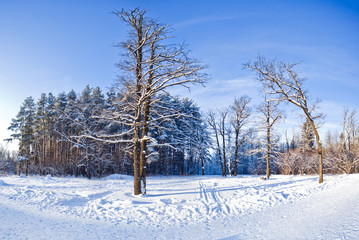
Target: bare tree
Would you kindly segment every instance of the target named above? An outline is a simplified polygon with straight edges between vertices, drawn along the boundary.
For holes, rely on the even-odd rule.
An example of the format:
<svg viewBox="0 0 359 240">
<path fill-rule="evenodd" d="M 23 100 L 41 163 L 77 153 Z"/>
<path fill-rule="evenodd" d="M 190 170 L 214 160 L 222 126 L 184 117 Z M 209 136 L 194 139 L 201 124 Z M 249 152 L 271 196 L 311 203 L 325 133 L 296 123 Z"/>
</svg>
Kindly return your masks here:
<svg viewBox="0 0 359 240">
<path fill-rule="evenodd" d="M 357 139 L 357 131 L 358 131 L 357 127 L 356 116 L 357 111 L 358 110 L 354 109 L 350 112 L 349 109 L 345 108 L 344 107 L 343 114 L 343 121 L 342 126 L 343 124 L 343 129 L 342 133 L 344 137 L 344 143 L 343 143 L 349 151 L 354 148 L 356 137 Z"/>
<path fill-rule="evenodd" d="M 229 110 L 227 108 L 219 112 L 219 126 L 218 124 L 219 130 L 219 134 L 222 139 L 222 146 L 223 164 L 224 168 L 223 169 L 223 176 L 227 176 L 227 171 L 226 167 L 228 163 L 227 162 L 227 150 L 226 146 L 227 126 L 226 120 L 228 115 Z"/>
<path fill-rule="evenodd" d="M 356 173 L 356 166 L 359 162 L 359 141 L 358 134 L 359 128 L 357 122 L 356 117 L 357 109 L 353 109 L 351 112 L 348 108 L 344 108 L 343 113 L 343 120 L 342 124 L 343 128 L 342 132 L 340 135 L 341 137 L 339 146 L 337 148 L 336 153 L 334 158 L 338 162 L 337 164 L 340 169 L 346 173 Z"/>
<path fill-rule="evenodd" d="M 253 64 L 249 63 L 245 64 L 245 67 L 254 71 L 257 75 L 257 79 L 265 85 L 267 94 L 273 97 L 270 101 L 286 101 L 300 108 L 308 119 L 315 133 L 318 150 L 319 162 L 319 183 L 323 183 L 323 148 L 318 131 L 319 123 L 315 121 L 323 118 L 322 114 L 316 114 L 315 112 L 316 104 L 312 105 L 309 105 L 307 92 L 303 88 L 303 79 L 299 78 L 294 68 L 295 68 L 296 64 L 278 62 L 275 60 L 269 60 L 259 55 L 257 59 Z"/>
<path fill-rule="evenodd" d="M 240 162 L 239 157 L 239 150 L 240 146 L 244 143 L 246 139 L 246 135 L 241 131 L 243 131 L 243 127 L 249 122 L 249 118 L 251 114 L 251 110 L 248 105 L 251 99 L 247 96 L 243 96 L 234 100 L 234 104 L 231 107 L 231 117 L 230 122 L 234 130 L 235 143 L 234 156 L 234 161 L 233 172 L 234 176 L 237 176 L 237 164 Z"/>
<path fill-rule="evenodd" d="M 225 154 L 222 154 L 222 149 L 220 141 L 221 131 L 221 124 L 217 122 L 216 116 L 214 112 L 209 112 L 208 115 L 208 119 L 207 121 L 209 125 L 212 129 L 214 133 L 216 141 L 218 154 L 219 156 L 220 163 L 222 174 L 222 176 L 226 176 L 226 167 L 224 159 Z M 224 141 L 225 143 L 225 139 L 224 137 Z M 224 147 L 223 149 L 225 149 Z"/>
<path fill-rule="evenodd" d="M 266 164 L 266 179 L 269 179 L 270 177 L 271 170 L 271 166 L 270 162 L 271 158 L 275 153 L 273 144 L 272 139 L 272 134 L 274 125 L 279 122 L 279 121 L 282 117 L 282 112 L 278 109 L 277 104 L 278 106 L 278 102 L 275 102 L 271 101 L 267 98 L 267 94 L 265 94 L 264 100 L 265 100 L 263 105 L 258 108 L 259 112 L 260 112 L 261 116 L 260 116 L 263 128 L 265 130 L 266 134 L 266 142 L 265 140 L 266 148 L 265 152 Z"/>
<path fill-rule="evenodd" d="M 200 71 L 206 68 L 199 64 L 197 60 L 190 59 L 184 45 L 178 45 L 165 41 L 173 37 L 168 35 L 168 26 L 160 24 L 156 21 L 146 16 L 147 10 L 136 9 L 128 11 L 123 10 L 112 12 L 130 27 L 129 38 L 117 45 L 122 51 L 123 60 L 117 65 L 121 74 L 117 83 L 118 98 L 116 102 L 117 106 L 105 112 L 99 117 L 107 121 L 109 120 L 123 126 L 127 130 L 120 133 L 112 135 L 105 133 L 87 137 L 110 143 L 126 143 L 133 147 L 132 151 L 134 171 L 134 195 L 146 193 L 146 168 L 148 151 L 147 150 L 147 142 L 153 140 L 148 134 L 151 123 L 156 122 L 149 118 L 152 107 L 156 101 L 153 97 L 158 93 L 164 91 L 169 87 L 180 85 L 188 87 L 189 83 L 198 83 L 203 84 L 206 80 L 206 75 Z M 157 117 L 156 121 L 168 119 L 170 116 L 165 115 Z"/>
</svg>

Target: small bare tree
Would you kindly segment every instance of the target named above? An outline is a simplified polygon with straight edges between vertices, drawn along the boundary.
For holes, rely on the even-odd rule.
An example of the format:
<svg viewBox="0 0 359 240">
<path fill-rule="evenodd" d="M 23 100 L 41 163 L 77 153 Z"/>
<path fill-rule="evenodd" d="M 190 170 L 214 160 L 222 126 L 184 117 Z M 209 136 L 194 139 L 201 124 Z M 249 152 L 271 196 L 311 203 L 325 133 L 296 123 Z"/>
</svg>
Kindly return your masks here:
<svg viewBox="0 0 359 240">
<path fill-rule="evenodd" d="M 340 143 L 338 147 L 336 152 L 338 156 L 335 157 L 337 160 L 339 168 L 343 171 L 347 173 L 356 173 L 356 166 L 359 162 L 359 142 L 358 133 L 359 129 L 356 118 L 357 109 L 353 109 L 350 113 L 349 109 L 345 108 L 343 112 L 343 120 L 342 124 L 343 128 L 341 135 Z"/>
<path fill-rule="evenodd" d="M 309 106 L 308 99 L 308 93 L 303 88 L 303 79 L 299 78 L 294 68 L 295 68 L 296 64 L 282 62 L 278 62 L 275 60 L 269 60 L 259 55 L 254 63 L 249 63 L 245 64 L 245 68 L 251 69 L 253 71 L 257 74 L 257 79 L 265 85 L 268 96 L 272 96 L 271 101 L 286 101 L 300 108 L 308 119 L 315 133 L 318 150 L 319 162 L 319 183 L 323 183 L 323 150 L 322 145 L 318 131 L 319 123 L 315 121 L 323 118 L 322 114 L 315 114 L 316 104 Z"/>
<path fill-rule="evenodd" d="M 231 117 L 230 122 L 234 131 L 235 142 L 234 157 L 234 161 L 233 172 L 234 176 L 237 176 L 237 164 L 240 162 L 239 157 L 239 149 L 241 145 L 245 142 L 246 138 L 245 134 L 241 134 L 242 130 L 243 132 L 243 127 L 249 122 L 249 118 L 251 115 L 251 109 L 249 108 L 250 98 L 247 96 L 243 96 L 234 100 L 234 104 L 231 107 Z"/>
<path fill-rule="evenodd" d="M 219 112 L 219 135 L 221 136 L 222 140 L 222 145 L 223 163 L 223 167 L 224 165 L 223 172 L 223 176 L 227 176 L 227 171 L 226 167 L 228 163 L 227 162 L 227 149 L 226 145 L 227 128 L 227 124 L 226 122 L 229 110 L 227 108 Z"/>
<path fill-rule="evenodd" d="M 265 143 L 266 147 L 265 153 L 266 163 L 266 179 L 270 178 L 271 169 L 270 162 L 271 158 L 275 153 L 273 148 L 272 135 L 274 125 L 279 122 L 279 121 L 282 117 L 282 112 L 278 109 L 277 104 L 278 106 L 278 102 L 275 102 L 271 101 L 267 98 L 267 94 L 265 92 L 264 103 L 264 104 L 258 108 L 259 113 L 261 114 L 260 116 L 262 124 L 261 123 L 262 127 L 266 133 L 266 139 Z"/>
<path fill-rule="evenodd" d="M 344 137 L 344 145 L 349 151 L 353 149 L 354 147 L 357 136 L 358 131 L 357 126 L 356 117 L 357 109 L 353 109 L 350 113 L 349 109 L 345 108 L 343 111 L 343 124 L 342 122 L 343 127 L 343 131 L 342 133 Z"/>
<path fill-rule="evenodd" d="M 213 112 L 209 112 L 208 115 L 208 119 L 207 121 L 209 125 L 212 129 L 214 133 L 216 141 L 217 149 L 219 157 L 222 174 L 222 176 L 226 176 L 226 138 L 225 140 L 226 134 L 226 119 L 228 114 L 228 110 L 226 109 L 224 110 L 219 112 L 220 114 L 219 120 L 217 120 L 216 114 Z M 221 145 L 221 141 L 222 139 L 222 143 Z"/>
</svg>

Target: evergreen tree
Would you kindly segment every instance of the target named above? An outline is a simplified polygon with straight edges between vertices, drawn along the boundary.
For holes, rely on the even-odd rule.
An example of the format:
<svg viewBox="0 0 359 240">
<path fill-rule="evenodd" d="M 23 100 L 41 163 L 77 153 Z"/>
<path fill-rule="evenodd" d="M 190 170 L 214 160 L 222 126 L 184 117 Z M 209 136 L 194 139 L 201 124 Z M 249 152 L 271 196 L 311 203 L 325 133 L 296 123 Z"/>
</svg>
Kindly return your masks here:
<svg viewBox="0 0 359 240">
<path fill-rule="evenodd" d="M 36 116 L 35 123 L 35 131 L 36 135 L 35 142 L 36 142 L 35 153 L 38 159 L 39 168 L 39 172 L 41 176 L 44 161 L 45 163 L 46 144 L 47 138 L 46 127 L 47 129 L 46 123 L 46 119 L 47 97 L 45 93 L 43 93 L 40 98 L 37 102 Z"/>
<path fill-rule="evenodd" d="M 315 136 L 313 129 L 310 123 L 308 118 L 307 117 L 303 124 L 301 130 L 301 151 L 304 152 L 309 152 L 314 150 Z"/>
<path fill-rule="evenodd" d="M 35 125 L 34 121 L 35 117 L 35 106 L 34 99 L 31 97 L 26 98 L 17 115 L 16 118 L 12 119 L 12 123 L 8 129 L 14 132 L 10 138 L 19 140 L 19 156 L 18 160 L 20 165 L 19 166 L 19 174 L 24 161 L 26 163 L 26 174 L 28 174 L 28 170 L 29 162 L 32 157 L 34 146 L 34 129 Z"/>
</svg>

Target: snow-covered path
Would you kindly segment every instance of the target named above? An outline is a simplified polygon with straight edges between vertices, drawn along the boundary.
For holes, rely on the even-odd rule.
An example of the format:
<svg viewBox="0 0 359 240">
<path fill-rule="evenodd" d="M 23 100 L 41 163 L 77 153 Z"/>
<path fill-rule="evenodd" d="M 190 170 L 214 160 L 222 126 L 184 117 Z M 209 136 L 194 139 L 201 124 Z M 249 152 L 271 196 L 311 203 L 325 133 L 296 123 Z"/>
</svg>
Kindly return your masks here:
<svg viewBox="0 0 359 240">
<path fill-rule="evenodd" d="M 250 221 L 253 223 L 252 228 L 257 230 L 256 231 L 259 240 L 262 237 L 266 239 L 355 239 L 359 239 L 359 178 L 350 182 L 339 184 L 336 188 L 316 193 L 305 199 L 294 203 L 289 203 L 282 207 L 276 207 L 256 215 L 257 221 Z"/>
<path fill-rule="evenodd" d="M 192 177 L 156 178 L 150 179 L 149 194 L 145 197 L 135 197 L 131 195 L 131 179 L 85 181 L 85 179 L 35 178 L 0 177 L 0 239 L 144 239 L 359 239 L 359 174 L 356 175 L 326 176 L 324 184 L 319 185 L 314 176 L 302 177 L 275 176 L 270 181 L 262 181 L 253 176 L 234 178 L 206 177 Z"/>
<path fill-rule="evenodd" d="M 100 222 L 93 223 L 90 221 L 74 219 L 70 217 L 52 216 L 37 212 L 29 211 L 20 207 L 20 209 L 15 209 L 14 206 L 6 206 L 2 203 L 0 206 L 1 223 L 0 228 L 0 239 L 36 239 L 40 240 L 43 239 L 112 239 L 114 236 L 109 235 L 107 230 L 111 228 Z M 97 237 L 101 236 L 101 238 Z"/>
</svg>

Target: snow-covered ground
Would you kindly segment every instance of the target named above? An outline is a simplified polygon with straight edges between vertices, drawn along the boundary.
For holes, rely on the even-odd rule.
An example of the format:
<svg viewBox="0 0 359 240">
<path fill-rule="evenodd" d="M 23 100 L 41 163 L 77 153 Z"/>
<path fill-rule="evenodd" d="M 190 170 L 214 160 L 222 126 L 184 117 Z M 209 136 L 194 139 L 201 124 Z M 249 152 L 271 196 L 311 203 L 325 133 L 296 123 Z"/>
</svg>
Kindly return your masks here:
<svg viewBox="0 0 359 240">
<path fill-rule="evenodd" d="M 144 196 L 132 196 L 133 177 L 116 175 L 97 180 L 89 180 L 80 178 L 34 177 L 0 176 L 0 239 L 158 239 L 359 239 L 359 174 L 355 175 L 345 175 L 325 176 L 324 184 L 318 184 L 318 176 L 274 176 L 269 180 L 263 181 L 257 176 L 222 177 L 218 176 L 165 177 L 148 177 L 148 194 Z"/>
</svg>

